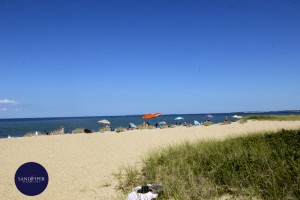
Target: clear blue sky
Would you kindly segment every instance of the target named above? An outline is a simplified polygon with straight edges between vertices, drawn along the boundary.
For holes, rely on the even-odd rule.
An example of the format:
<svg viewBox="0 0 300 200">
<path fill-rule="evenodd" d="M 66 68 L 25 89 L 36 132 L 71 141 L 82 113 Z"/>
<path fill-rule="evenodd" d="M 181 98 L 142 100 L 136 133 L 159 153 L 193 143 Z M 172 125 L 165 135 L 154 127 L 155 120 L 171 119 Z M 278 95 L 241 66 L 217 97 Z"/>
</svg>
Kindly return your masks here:
<svg viewBox="0 0 300 200">
<path fill-rule="evenodd" d="M 300 109 L 300 0 L 294 0 L 224 0 L 214 1 L 140 0 L 132 1 L 60 0 L 0 0 L 0 118 L 25 117 L 78 116 L 139 114 L 151 112 L 174 113 L 204 113 L 246 111 L 261 111 L 295 109 Z"/>
</svg>

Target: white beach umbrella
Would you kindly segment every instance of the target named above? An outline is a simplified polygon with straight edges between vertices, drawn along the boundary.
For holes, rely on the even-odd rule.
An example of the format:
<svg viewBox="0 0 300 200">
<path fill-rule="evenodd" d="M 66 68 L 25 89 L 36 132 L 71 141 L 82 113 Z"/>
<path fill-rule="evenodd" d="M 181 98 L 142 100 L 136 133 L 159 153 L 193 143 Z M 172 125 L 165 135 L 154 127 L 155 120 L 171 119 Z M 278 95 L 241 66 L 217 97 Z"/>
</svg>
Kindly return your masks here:
<svg viewBox="0 0 300 200">
<path fill-rule="evenodd" d="M 97 122 L 99 123 L 106 124 L 110 124 L 110 122 L 108 120 L 104 119 Z"/>
</svg>

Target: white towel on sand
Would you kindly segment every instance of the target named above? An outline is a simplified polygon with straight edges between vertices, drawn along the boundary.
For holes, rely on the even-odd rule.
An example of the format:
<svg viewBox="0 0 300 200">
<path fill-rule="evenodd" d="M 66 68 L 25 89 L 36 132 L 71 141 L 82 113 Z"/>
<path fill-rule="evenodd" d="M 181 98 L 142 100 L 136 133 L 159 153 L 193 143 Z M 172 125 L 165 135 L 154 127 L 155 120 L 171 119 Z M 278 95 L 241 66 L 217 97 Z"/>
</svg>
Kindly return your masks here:
<svg viewBox="0 0 300 200">
<path fill-rule="evenodd" d="M 133 190 L 128 196 L 126 200 L 150 200 L 154 199 L 158 197 L 158 194 L 156 194 L 152 192 L 144 193 L 145 194 L 139 193 L 136 192 L 142 188 L 143 187 L 139 186 L 133 189 Z"/>
</svg>

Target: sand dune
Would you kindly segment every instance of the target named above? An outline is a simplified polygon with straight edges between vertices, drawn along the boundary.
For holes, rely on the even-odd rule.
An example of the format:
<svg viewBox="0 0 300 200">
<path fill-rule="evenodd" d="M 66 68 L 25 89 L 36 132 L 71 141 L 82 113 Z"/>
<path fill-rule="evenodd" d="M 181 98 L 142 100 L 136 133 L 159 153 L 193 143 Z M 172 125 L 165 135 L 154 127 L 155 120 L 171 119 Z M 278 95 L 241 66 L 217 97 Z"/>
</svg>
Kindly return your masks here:
<svg viewBox="0 0 300 200">
<path fill-rule="evenodd" d="M 192 141 L 199 139 L 222 139 L 228 136 L 266 130 L 289 129 L 300 128 L 300 122 L 281 122 L 259 121 L 250 121 L 244 124 L 233 123 L 229 125 L 215 125 L 207 127 L 179 127 L 166 129 L 144 130 L 135 130 L 122 133 L 101 133 L 53 136 L 40 136 L 6 139 L 0 139 L 0 199 L 65 199 L 73 200 L 78 199 L 112 199 L 116 192 L 114 189 L 116 182 L 112 174 L 118 171 L 121 166 L 128 165 L 138 165 L 140 162 L 140 158 L 152 149 L 182 142 L 187 140 Z M 14 183 L 14 175 L 19 166 L 27 162 L 36 162 L 42 164 L 46 169 L 49 175 L 49 183 L 47 189 L 39 195 L 34 197 L 28 197 L 19 192 Z"/>
</svg>

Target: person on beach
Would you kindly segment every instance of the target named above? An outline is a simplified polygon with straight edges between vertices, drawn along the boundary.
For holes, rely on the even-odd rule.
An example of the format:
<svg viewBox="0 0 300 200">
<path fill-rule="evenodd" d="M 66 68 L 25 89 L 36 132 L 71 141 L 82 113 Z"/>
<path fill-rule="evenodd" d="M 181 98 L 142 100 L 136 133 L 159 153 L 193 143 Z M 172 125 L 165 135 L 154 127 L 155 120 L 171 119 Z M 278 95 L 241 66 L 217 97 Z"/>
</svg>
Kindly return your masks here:
<svg viewBox="0 0 300 200">
<path fill-rule="evenodd" d="M 133 130 L 134 128 L 130 123 L 127 129 L 128 130 Z"/>
<path fill-rule="evenodd" d="M 113 129 L 111 127 L 110 124 L 106 124 L 105 127 L 106 128 L 110 131 Z"/>
<path fill-rule="evenodd" d="M 61 129 L 61 133 L 65 134 L 64 133 L 64 126 L 62 124 Z"/>
</svg>

